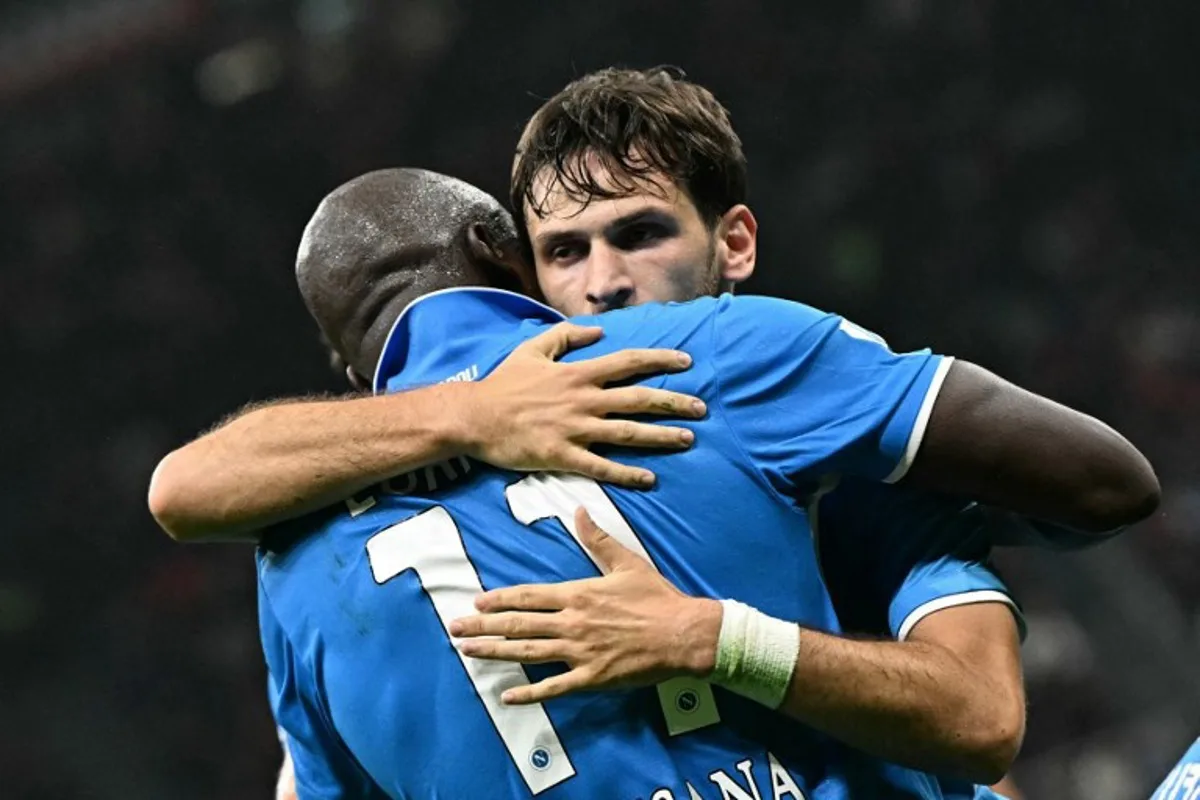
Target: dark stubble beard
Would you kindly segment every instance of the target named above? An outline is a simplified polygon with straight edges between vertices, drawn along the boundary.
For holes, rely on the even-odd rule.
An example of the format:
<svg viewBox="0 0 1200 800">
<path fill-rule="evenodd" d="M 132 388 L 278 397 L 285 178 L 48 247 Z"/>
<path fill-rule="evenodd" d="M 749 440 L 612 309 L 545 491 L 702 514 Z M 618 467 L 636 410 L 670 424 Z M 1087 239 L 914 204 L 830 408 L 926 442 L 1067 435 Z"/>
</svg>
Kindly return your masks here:
<svg viewBox="0 0 1200 800">
<path fill-rule="evenodd" d="M 696 297 L 715 297 L 724 292 L 732 291 L 734 283 L 722 280 L 716 254 L 717 246 L 715 230 L 709 233 L 708 250 L 706 256 L 706 266 L 701 278 L 701 283 L 696 288 Z"/>
</svg>

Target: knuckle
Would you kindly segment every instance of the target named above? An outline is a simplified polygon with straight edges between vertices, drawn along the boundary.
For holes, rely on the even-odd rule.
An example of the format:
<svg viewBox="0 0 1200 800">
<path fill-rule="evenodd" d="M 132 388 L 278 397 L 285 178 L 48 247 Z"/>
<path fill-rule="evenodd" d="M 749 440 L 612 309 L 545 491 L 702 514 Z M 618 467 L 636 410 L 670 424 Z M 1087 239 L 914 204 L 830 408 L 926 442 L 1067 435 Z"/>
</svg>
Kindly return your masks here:
<svg viewBox="0 0 1200 800">
<path fill-rule="evenodd" d="M 578 644 L 573 643 L 565 648 L 563 654 L 568 665 L 574 669 L 582 669 L 587 661 L 587 656 L 584 648 Z"/>
<path fill-rule="evenodd" d="M 594 381 L 581 363 L 563 363 L 559 362 L 558 369 L 564 377 L 566 386 L 570 389 L 575 389 L 578 387 L 585 387 L 585 394 L 588 386 L 592 385 Z"/>
<path fill-rule="evenodd" d="M 669 412 L 674 411 L 676 403 L 673 394 L 666 392 L 656 392 L 648 389 L 644 401 L 644 406 L 646 410 L 665 411 Z"/>
<path fill-rule="evenodd" d="M 583 632 L 583 628 L 581 620 L 577 614 L 569 610 L 562 613 L 561 628 L 562 639 L 576 640 L 580 639 Z"/>
<path fill-rule="evenodd" d="M 588 463 L 581 466 L 580 472 L 585 473 L 594 480 L 604 483 L 609 483 L 613 482 L 610 471 L 604 463 Z"/>
<path fill-rule="evenodd" d="M 617 468 L 606 463 L 596 469 L 598 479 L 606 483 L 616 483 L 626 485 L 635 485 L 637 482 L 637 473 L 632 470 L 624 470 Z"/>
<path fill-rule="evenodd" d="M 615 375 L 619 373 L 627 372 L 638 368 L 638 356 L 636 352 L 626 351 L 613 358 L 607 366 L 606 372 Z"/>
<path fill-rule="evenodd" d="M 668 409 L 675 412 L 686 414 L 688 409 L 692 408 L 692 405 L 696 398 L 687 395 L 672 392 L 667 394 L 663 402 L 663 406 Z"/>
</svg>

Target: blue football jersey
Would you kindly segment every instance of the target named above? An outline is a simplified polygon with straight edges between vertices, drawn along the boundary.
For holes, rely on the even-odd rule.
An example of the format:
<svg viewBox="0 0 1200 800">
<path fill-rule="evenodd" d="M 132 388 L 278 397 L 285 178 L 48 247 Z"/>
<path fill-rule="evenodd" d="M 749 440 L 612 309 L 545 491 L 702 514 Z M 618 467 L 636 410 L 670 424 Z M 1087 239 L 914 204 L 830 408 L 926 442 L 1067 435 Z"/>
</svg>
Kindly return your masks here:
<svg viewBox="0 0 1200 800">
<path fill-rule="evenodd" d="M 1013 524 L 1009 518 L 988 513 L 975 503 L 931 492 L 919 492 L 861 479 L 842 479 L 833 492 L 822 492 L 809 508 L 809 521 L 826 586 L 844 630 L 903 641 L 919 621 L 929 614 L 949 606 L 985 602 L 1001 602 L 1012 607 L 1023 638 L 1024 618 L 989 562 L 991 543 L 999 534 L 995 526 Z"/>
<path fill-rule="evenodd" d="M 708 418 L 692 423 L 697 444 L 684 453 L 629 452 L 621 460 L 653 468 L 659 480 L 650 492 L 606 487 L 576 476 L 511 474 L 461 457 L 402 475 L 339 506 L 271 530 L 259 552 L 260 622 L 274 712 L 289 741 L 301 798 L 639 798 L 655 800 L 710 798 L 983 797 L 974 787 L 949 788 L 929 776 L 879 763 L 763 707 L 695 680 L 679 679 L 649 689 L 578 694 L 535 706 L 503 706 L 501 691 L 561 671 L 561 664 L 529 667 L 462 657 L 447 635 L 449 621 L 473 613 L 472 599 L 483 590 L 522 583 L 574 580 L 599 573 L 574 533 L 574 509 L 583 504 L 602 528 L 645 557 L 681 590 L 696 595 L 736 598 L 774 616 L 835 633 L 840 629 L 810 532 L 809 509 L 857 490 L 853 484 L 826 494 L 834 475 L 867 482 L 897 480 L 912 462 L 948 359 L 924 352 L 895 355 L 874 336 L 833 315 L 777 299 L 722 296 L 683 304 L 647 305 L 575 321 L 603 325 L 605 338 L 564 358 L 581 360 L 628 347 L 672 347 L 691 353 L 693 368 L 644 383 L 701 396 L 709 406 Z M 483 378 L 518 344 L 563 318 L 555 312 L 518 295 L 492 290 L 452 290 L 431 295 L 410 306 L 393 327 L 375 379 L 377 388 L 397 391 L 445 381 Z M 902 590 L 884 604 L 896 634 L 935 597 L 1003 590 L 989 571 L 913 546 L 878 572 L 902 571 Z M 839 513 L 822 514 L 823 538 L 835 539 Z"/>
<path fill-rule="evenodd" d="M 989 563 L 991 541 L 1001 533 L 996 526 L 1018 524 L 1020 520 L 988 513 L 976 504 L 955 498 L 859 479 L 844 479 L 820 493 L 809 506 L 809 523 L 825 583 L 843 631 L 887 639 L 904 640 L 923 618 L 945 608 L 967 604 L 998 602 L 1011 607 L 1022 639 L 1025 631 L 1023 616 Z M 938 777 L 894 765 L 847 748 L 841 757 L 830 762 L 830 797 L 910 796 L 932 798 L 998 798 L 990 789 L 961 780 Z M 898 794 L 905 787 L 912 795 Z"/>
<path fill-rule="evenodd" d="M 1185 754 L 1152 796 L 1149 800 L 1195 800 L 1200 797 L 1200 739 L 1198 739 Z"/>
</svg>

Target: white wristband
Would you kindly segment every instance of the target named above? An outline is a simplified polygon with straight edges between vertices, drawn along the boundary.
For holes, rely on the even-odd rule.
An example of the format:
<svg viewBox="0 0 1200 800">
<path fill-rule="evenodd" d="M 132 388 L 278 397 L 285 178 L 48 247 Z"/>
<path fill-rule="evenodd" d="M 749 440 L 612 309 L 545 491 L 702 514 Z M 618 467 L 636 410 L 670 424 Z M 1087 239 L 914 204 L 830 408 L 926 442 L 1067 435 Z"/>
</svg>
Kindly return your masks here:
<svg viewBox="0 0 1200 800">
<path fill-rule="evenodd" d="M 774 709 L 778 708 L 785 698 L 798 657 L 800 633 L 798 625 L 771 617 L 737 601 L 722 600 L 723 613 L 714 668 L 710 682 Z"/>
</svg>

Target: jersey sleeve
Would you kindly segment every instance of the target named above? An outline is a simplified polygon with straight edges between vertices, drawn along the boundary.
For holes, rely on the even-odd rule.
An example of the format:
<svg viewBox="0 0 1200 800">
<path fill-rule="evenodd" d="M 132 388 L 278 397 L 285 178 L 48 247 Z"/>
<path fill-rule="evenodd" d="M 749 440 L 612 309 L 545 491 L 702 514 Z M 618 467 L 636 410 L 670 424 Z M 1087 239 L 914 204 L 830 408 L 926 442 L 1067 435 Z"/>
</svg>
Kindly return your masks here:
<svg viewBox="0 0 1200 800">
<path fill-rule="evenodd" d="M 1196 787 L 1200 786 L 1200 739 L 1197 739 L 1179 762 L 1155 791 L 1149 800 L 1170 800 L 1174 798 L 1182 798 L 1194 796 L 1200 791 Z"/>
<path fill-rule="evenodd" d="M 827 474 L 836 473 L 892 482 L 902 478 L 915 456 L 937 394 L 952 360 L 923 351 L 903 354 L 893 353 L 882 339 L 844 319 L 800 304 L 770 298 L 725 296 L 714 312 L 714 368 L 719 387 L 719 405 L 748 458 L 782 491 L 788 494 Z"/>
<path fill-rule="evenodd" d="M 1014 614 L 1023 639 L 1025 626 L 1020 608 L 989 561 L 994 522 L 977 504 L 937 494 L 849 478 L 815 500 L 809 511 L 823 574 L 844 631 L 904 640 L 919 621 L 943 608 L 994 601 L 1009 606 Z"/>
<path fill-rule="evenodd" d="M 270 608 L 270 601 L 259 584 L 259 611 L 260 633 L 268 670 L 268 692 L 271 709 L 284 744 L 293 762 L 298 800 L 387 800 L 387 795 L 374 784 L 344 747 L 328 722 L 314 684 L 301 665 L 285 632 Z"/>
</svg>

